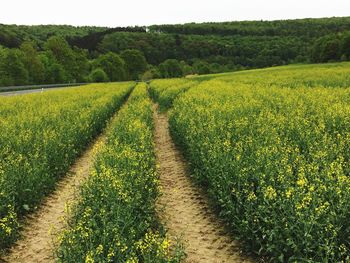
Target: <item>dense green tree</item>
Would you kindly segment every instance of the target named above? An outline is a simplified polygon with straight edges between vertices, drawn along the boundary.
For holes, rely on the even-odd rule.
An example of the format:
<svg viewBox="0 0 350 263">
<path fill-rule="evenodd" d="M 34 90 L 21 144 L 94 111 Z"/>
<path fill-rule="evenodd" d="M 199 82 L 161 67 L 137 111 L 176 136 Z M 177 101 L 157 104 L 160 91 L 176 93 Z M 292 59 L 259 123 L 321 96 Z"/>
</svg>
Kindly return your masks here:
<svg viewBox="0 0 350 263">
<path fill-rule="evenodd" d="M 216 73 L 225 72 L 229 70 L 227 66 L 223 65 L 221 65 L 218 63 L 212 63 L 209 65 L 210 71 L 210 73 Z"/>
<path fill-rule="evenodd" d="M 147 68 L 147 62 L 142 52 L 138 50 L 132 49 L 128 49 L 123 51 L 120 53 L 121 58 L 125 61 L 127 71 L 128 79 L 134 79 L 134 80 L 139 78 L 139 75 L 145 72 Z"/>
<path fill-rule="evenodd" d="M 340 50 L 340 44 L 339 39 L 331 39 L 333 40 L 328 40 L 324 42 L 320 56 L 321 58 L 321 62 L 335 61 L 340 59 L 341 55 Z"/>
<path fill-rule="evenodd" d="M 13 30 L 10 29 L 4 25 L 3 24 L 0 28 L 0 44 L 4 45 L 5 47 L 12 48 L 17 48 L 19 47 L 21 43 L 21 39 L 19 38 L 17 33 Z"/>
<path fill-rule="evenodd" d="M 88 57 L 88 51 L 74 47 L 73 50 L 75 62 L 74 64 L 74 68 L 72 72 L 73 79 L 78 82 L 82 82 L 86 81 L 90 70 L 90 67 Z"/>
<path fill-rule="evenodd" d="M 195 73 L 200 74 L 209 74 L 210 72 L 210 67 L 209 63 L 208 63 L 204 61 L 196 61 L 193 65 L 194 71 Z"/>
<path fill-rule="evenodd" d="M 97 32 L 101 32 L 106 31 L 107 28 L 101 27 L 86 26 L 84 27 L 78 27 L 66 25 L 37 25 L 33 26 L 17 25 L 8 25 L 0 24 L 0 44 L 10 48 L 17 48 L 24 42 L 29 40 L 33 42 L 41 48 L 50 36 L 59 36 L 66 39 L 79 38 Z"/>
<path fill-rule="evenodd" d="M 113 51 L 111 52 L 120 53 L 125 50 L 130 49 L 135 49 L 141 51 L 145 56 L 147 61 L 153 65 L 157 65 L 162 62 L 169 58 L 178 57 L 182 56 L 182 55 L 179 49 L 176 45 L 176 41 L 174 37 L 175 36 L 164 34 L 136 33 L 119 32 L 111 34 L 105 36 L 100 44 L 99 43 L 98 49 L 102 52 Z"/>
<path fill-rule="evenodd" d="M 324 62 L 340 60 L 342 54 L 341 53 L 341 42 L 338 36 L 334 35 L 327 35 L 327 36 L 319 38 L 315 43 L 312 49 L 312 53 L 311 58 L 313 62 Z"/>
<path fill-rule="evenodd" d="M 1 84 L 5 86 L 18 85 L 25 85 L 29 83 L 29 76 L 28 72 L 25 67 L 23 60 L 24 54 L 18 49 L 6 49 L 1 52 L 0 70 Z"/>
<path fill-rule="evenodd" d="M 342 36 L 341 43 L 341 54 L 346 57 L 345 58 L 346 60 L 350 60 L 350 31 L 348 31 Z"/>
<path fill-rule="evenodd" d="M 186 35 L 207 35 L 230 36 L 236 35 L 245 36 L 292 36 L 319 37 L 330 33 L 331 32 L 350 30 L 350 17 L 331 17 L 333 18 L 305 19 L 286 20 L 264 21 L 238 21 L 230 22 L 208 23 L 192 23 L 173 25 L 154 25 L 149 27 L 150 32 Z"/>
<path fill-rule="evenodd" d="M 170 78 L 179 77 L 183 76 L 183 73 L 181 65 L 179 61 L 175 59 L 168 59 L 159 65 L 159 70 L 163 78 Z"/>
<path fill-rule="evenodd" d="M 108 52 L 108 53 L 102 55 L 97 58 L 93 63 L 93 67 L 94 69 L 99 68 L 103 69 L 103 70 L 107 75 L 110 81 L 121 81 L 126 79 L 126 72 L 125 63 L 123 59 L 122 59 L 116 54 L 112 52 Z"/>
<path fill-rule="evenodd" d="M 8 58 L 8 48 L 19 51 L 16 55 L 9 55 L 16 57 L 9 67 L 2 66 L 0 78 L 0 85 L 11 85 L 15 82 L 31 84 L 65 82 L 83 82 L 88 80 L 91 70 L 101 67 L 112 81 L 130 79 L 136 79 L 145 72 L 154 78 L 180 76 L 195 73 L 214 73 L 295 63 L 341 61 L 350 60 L 350 16 L 341 18 L 303 19 L 279 21 L 253 21 L 172 25 L 160 25 L 148 27 L 119 28 L 56 26 L 30 26 L 0 25 L 0 45 L 4 46 L 1 57 L 0 64 L 5 65 Z M 15 67 L 21 78 L 15 81 L 11 72 Z M 153 68 L 146 67 L 146 61 L 151 64 Z M 110 52 L 117 53 L 112 56 Z M 24 69 L 20 69 L 23 63 Z"/>
<path fill-rule="evenodd" d="M 20 49 L 23 53 L 23 62 L 25 67 L 29 74 L 29 82 L 32 84 L 41 84 L 45 82 L 45 69 L 43 64 L 39 57 L 39 55 L 35 47 L 33 42 L 28 41 L 21 43 Z"/>
<path fill-rule="evenodd" d="M 148 65 L 148 70 L 142 75 L 142 79 L 143 81 L 147 81 L 153 79 L 158 79 L 162 77 L 160 72 L 158 68 L 151 65 Z"/>
<path fill-rule="evenodd" d="M 104 70 L 100 68 L 95 68 L 97 69 L 92 70 L 91 74 L 90 72 L 89 78 L 90 82 L 98 83 L 101 82 L 108 82 L 109 80 L 107 75 L 104 71 Z"/>
<path fill-rule="evenodd" d="M 194 71 L 193 67 L 192 67 L 184 61 L 182 61 L 180 62 L 182 70 L 184 76 L 188 75 L 192 75 L 194 72 Z"/>
<path fill-rule="evenodd" d="M 149 70 L 147 70 L 147 71 L 143 73 L 142 78 L 141 76 L 142 81 L 148 81 L 153 79 L 153 75 L 151 71 Z"/>
<path fill-rule="evenodd" d="M 39 53 L 39 58 L 44 67 L 45 71 L 45 83 L 57 84 L 70 82 L 71 80 L 62 64 L 58 63 L 57 61 L 51 52 L 47 51 Z"/>
<path fill-rule="evenodd" d="M 66 74 L 68 78 L 71 82 L 75 82 L 76 81 L 75 76 L 75 71 L 78 67 L 76 63 L 75 55 L 72 49 L 64 38 L 56 36 L 54 36 L 49 38 L 45 44 L 45 49 L 52 54 L 53 58 L 57 61 L 58 64 L 62 65 L 65 70 Z"/>
<path fill-rule="evenodd" d="M 154 67 L 150 69 L 151 74 L 152 72 L 153 78 L 154 79 L 156 79 L 161 78 L 161 74 L 159 69 L 158 67 Z"/>
<path fill-rule="evenodd" d="M 71 64 L 74 64 L 74 57 L 73 52 L 67 41 L 64 38 L 56 36 L 54 36 L 49 38 L 45 44 L 45 49 L 51 52 L 57 61 L 62 64 L 69 66 L 71 66 Z"/>
<path fill-rule="evenodd" d="M 68 75 L 66 71 L 62 65 L 58 63 L 53 63 L 49 65 L 48 70 L 48 74 L 50 82 L 51 83 L 58 84 L 70 82 L 69 76 Z"/>
<path fill-rule="evenodd" d="M 0 86 L 4 86 L 6 85 L 5 82 L 3 70 L 2 68 L 3 68 L 4 59 L 5 53 L 5 49 L 0 44 Z"/>
</svg>

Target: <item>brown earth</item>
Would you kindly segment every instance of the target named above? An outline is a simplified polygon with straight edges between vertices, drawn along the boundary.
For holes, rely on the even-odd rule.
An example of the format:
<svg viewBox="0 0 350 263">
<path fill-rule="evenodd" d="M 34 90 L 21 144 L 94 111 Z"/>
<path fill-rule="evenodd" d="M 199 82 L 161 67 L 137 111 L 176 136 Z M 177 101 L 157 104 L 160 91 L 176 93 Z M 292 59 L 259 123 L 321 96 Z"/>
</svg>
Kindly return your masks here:
<svg viewBox="0 0 350 263">
<path fill-rule="evenodd" d="M 78 189 L 81 184 L 88 175 L 93 162 L 95 148 L 102 143 L 105 138 L 102 134 L 84 153 L 75 163 L 71 168 L 68 174 L 58 183 L 55 191 L 49 196 L 45 200 L 36 212 L 25 218 L 24 227 L 22 232 L 22 236 L 7 254 L 1 259 L 0 257 L 0 262 L 17 263 L 32 263 L 54 262 L 54 235 L 65 227 L 65 222 L 64 218 L 66 214 L 65 209 L 67 204 L 71 203 L 77 196 Z"/>
<path fill-rule="evenodd" d="M 205 196 L 197 187 L 193 185 L 189 176 L 189 170 L 183 157 L 173 142 L 168 129 L 168 120 L 166 114 L 159 114 L 155 108 L 154 118 L 155 120 L 155 132 L 156 154 L 159 167 L 160 180 L 162 194 L 157 204 L 159 216 L 172 238 L 180 238 L 184 243 L 187 256 L 185 262 L 197 263 L 250 262 L 254 262 L 247 257 L 242 255 L 239 245 L 226 233 L 222 223 L 216 217 L 211 210 Z"/>
</svg>

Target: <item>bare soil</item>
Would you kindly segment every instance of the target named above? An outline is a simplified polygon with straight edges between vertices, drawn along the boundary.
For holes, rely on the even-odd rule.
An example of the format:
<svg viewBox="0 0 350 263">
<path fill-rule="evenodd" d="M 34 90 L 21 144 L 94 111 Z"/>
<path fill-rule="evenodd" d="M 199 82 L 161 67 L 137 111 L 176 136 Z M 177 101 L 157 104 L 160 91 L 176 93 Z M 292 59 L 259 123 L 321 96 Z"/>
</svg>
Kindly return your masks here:
<svg viewBox="0 0 350 263">
<path fill-rule="evenodd" d="M 102 134 L 84 153 L 75 163 L 71 168 L 68 174 L 58 183 L 55 191 L 49 196 L 45 200 L 36 212 L 25 218 L 24 227 L 22 232 L 22 236 L 3 259 L 0 258 L 0 262 L 17 263 L 32 263 L 54 262 L 54 246 L 55 234 L 65 227 L 65 219 L 66 214 L 65 209 L 68 204 L 73 202 L 77 195 L 77 190 L 81 184 L 89 174 L 90 169 L 93 163 L 94 153 L 94 149 L 105 139 Z"/>
<path fill-rule="evenodd" d="M 185 262 L 197 263 L 198 262 L 204 263 L 245 262 L 253 262 L 253 260 L 243 255 L 238 243 L 227 234 L 223 225 L 214 214 L 209 207 L 205 194 L 193 184 L 189 176 L 189 171 L 188 166 L 182 155 L 173 142 L 169 132 L 167 115 L 163 114 L 159 114 L 155 106 L 154 120 L 155 118 L 155 131 L 156 153 L 160 177 L 162 194 L 157 204 L 158 214 L 169 233 L 172 238 L 180 238 L 184 243 L 187 256 Z"/>
</svg>

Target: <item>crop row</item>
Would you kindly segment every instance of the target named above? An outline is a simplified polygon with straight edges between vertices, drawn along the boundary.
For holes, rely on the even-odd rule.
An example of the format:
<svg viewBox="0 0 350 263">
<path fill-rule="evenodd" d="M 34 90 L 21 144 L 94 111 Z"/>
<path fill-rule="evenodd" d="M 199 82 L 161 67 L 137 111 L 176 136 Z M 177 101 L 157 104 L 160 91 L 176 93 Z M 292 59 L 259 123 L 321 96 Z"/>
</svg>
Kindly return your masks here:
<svg viewBox="0 0 350 263">
<path fill-rule="evenodd" d="M 172 134 L 185 153 L 192 166 L 195 179 L 207 188 L 209 194 L 220 210 L 220 214 L 237 234 L 254 253 L 282 262 L 336 262 L 350 260 L 350 225 L 349 220 L 350 212 L 350 121 L 349 90 L 338 88 L 300 88 L 289 89 L 256 87 L 244 85 L 231 85 L 226 82 L 212 80 L 201 84 L 195 88 L 190 90 L 175 100 L 174 106 L 170 113 L 170 126 Z"/>
<path fill-rule="evenodd" d="M 186 92 L 189 88 L 193 88 L 198 82 L 190 79 L 167 79 L 165 80 L 156 80 L 152 81 L 152 84 L 150 88 L 150 95 L 154 100 L 158 102 L 161 111 L 167 110 L 172 107 L 173 101 L 180 95 L 184 92 Z"/>
<path fill-rule="evenodd" d="M 294 88 L 302 86 L 305 87 L 339 87 L 346 88 L 350 86 L 350 63 L 344 62 L 345 63 L 324 64 L 314 65 L 316 64 L 304 65 L 293 65 L 255 70 L 244 71 L 233 73 L 226 73 L 214 75 L 202 76 L 196 79 L 205 80 L 213 79 L 222 80 L 234 84 L 244 84 L 264 86 L 270 86 Z"/>
<path fill-rule="evenodd" d="M 321 262 L 331 262 L 348 261 L 350 252 L 350 226 L 348 222 L 350 203 L 349 187 L 350 161 L 349 141 L 350 137 L 350 92 L 342 87 L 349 86 L 348 69 L 343 63 L 327 66 L 297 66 L 201 77 L 194 80 L 203 82 L 175 95 L 169 90 L 178 83 L 186 80 L 152 81 L 151 90 L 157 101 L 171 101 L 174 106 L 170 113 L 170 127 L 173 136 L 184 151 L 191 164 L 195 179 L 206 188 L 220 210 L 220 214 L 248 247 L 252 251 L 259 255 L 267 256 L 274 261 Z"/>
<path fill-rule="evenodd" d="M 153 117 L 152 104 L 147 95 L 146 84 L 139 84 L 130 96 L 128 101 L 118 114 L 115 120 L 110 124 L 107 134 L 107 142 L 99 147 L 91 175 L 82 187 L 79 202 L 72 207 L 70 214 L 69 227 L 62 232 L 59 238 L 60 245 L 57 251 L 57 257 L 62 262 L 178 262 L 180 257 L 176 250 L 171 249 L 172 245 L 156 219 L 155 210 L 155 202 L 159 192 L 159 183 L 156 171 L 153 135 Z"/>
<path fill-rule="evenodd" d="M 0 249 L 9 245 L 17 238 L 19 225 L 18 220 L 21 216 L 29 211 L 34 210 L 43 197 L 52 191 L 58 179 L 67 172 L 70 166 L 87 145 L 105 126 L 107 121 L 124 102 L 132 87 L 133 83 L 122 83 L 124 84 L 92 85 L 67 90 L 53 91 L 31 95 L 1 98 L 0 113 L 0 241 Z"/>
</svg>

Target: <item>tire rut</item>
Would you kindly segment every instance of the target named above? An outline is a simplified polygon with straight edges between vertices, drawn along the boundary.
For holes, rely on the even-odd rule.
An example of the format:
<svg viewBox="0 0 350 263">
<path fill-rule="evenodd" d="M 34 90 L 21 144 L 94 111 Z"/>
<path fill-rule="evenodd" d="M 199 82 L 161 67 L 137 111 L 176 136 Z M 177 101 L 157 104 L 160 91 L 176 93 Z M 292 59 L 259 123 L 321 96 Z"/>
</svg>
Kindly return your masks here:
<svg viewBox="0 0 350 263">
<path fill-rule="evenodd" d="M 159 216 L 172 238 L 180 238 L 184 243 L 187 256 L 185 262 L 197 263 L 198 262 L 204 263 L 243 262 L 254 262 L 247 257 L 242 255 L 239 245 L 226 233 L 222 223 L 218 220 L 209 207 L 206 197 L 197 187 L 193 185 L 189 176 L 189 170 L 185 160 L 180 152 L 176 147 L 170 135 L 168 125 L 168 117 L 164 114 L 159 114 L 155 106 L 154 112 L 155 128 L 156 155 L 159 168 L 161 190 L 162 192 L 157 204 L 157 208 Z"/>
<path fill-rule="evenodd" d="M 55 262 L 54 253 L 54 246 L 55 234 L 59 233 L 66 225 L 65 220 L 67 204 L 72 203 L 77 196 L 77 190 L 81 184 L 89 174 L 93 161 L 95 150 L 105 139 L 105 135 L 100 135 L 95 141 L 71 167 L 67 175 L 58 182 L 55 190 L 50 196 L 46 197 L 43 203 L 39 206 L 38 210 L 27 216 L 24 220 L 24 226 L 21 232 L 21 237 L 16 243 L 2 259 L 0 257 L 0 262 L 12 263 L 28 263 L 32 262 L 39 263 Z"/>
</svg>

